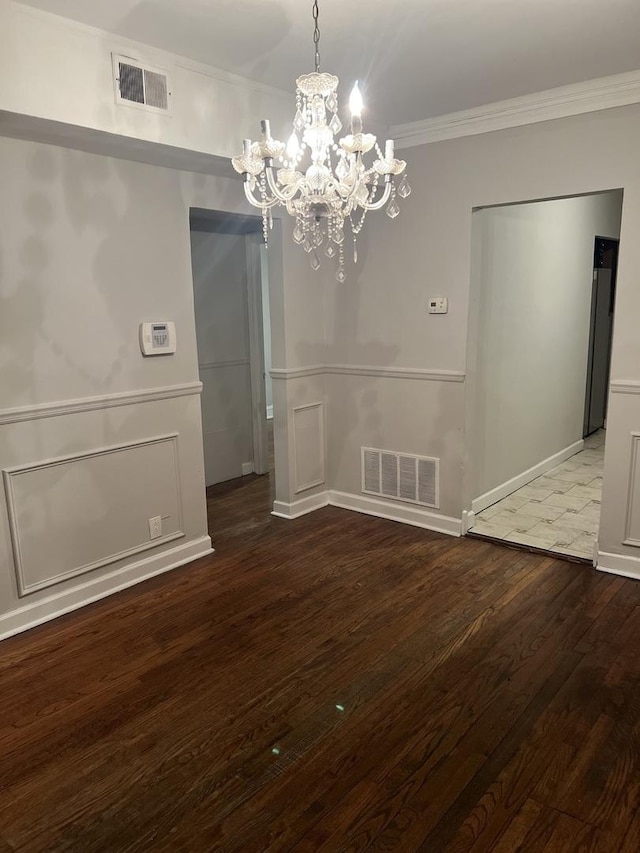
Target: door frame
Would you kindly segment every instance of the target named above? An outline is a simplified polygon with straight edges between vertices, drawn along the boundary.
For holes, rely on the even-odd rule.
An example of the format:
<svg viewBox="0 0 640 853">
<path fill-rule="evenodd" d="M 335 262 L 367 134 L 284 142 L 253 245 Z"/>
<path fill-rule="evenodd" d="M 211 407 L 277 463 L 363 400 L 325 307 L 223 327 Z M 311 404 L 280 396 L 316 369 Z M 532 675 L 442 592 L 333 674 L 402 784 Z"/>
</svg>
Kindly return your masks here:
<svg viewBox="0 0 640 853">
<path fill-rule="evenodd" d="M 474 205 L 470 210 L 469 295 L 467 314 L 466 354 L 463 456 L 461 530 L 463 536 L 474 526 L 475 514 L 473 509 L 477 439 L 476 417 L 478 388 L 477 375 L 477 367 L 480 342 L 480 294 L 482 251 L 482 236 L 479 228 L 473 226 L 473 213 L 487 209 L 523 205 L 540 202 L 603 194 L 618 191 L 622 191 L 622 217 L 624 222 L 624 188 L 618 185 L 603 189 L 586 190 L 564 195 L 553 195 L 536 198 L 526 198 L 515 201 Z M 615 343 L 615 312 L 612 339 L 612 349 Z"/>
<path fill-rule="evenodd" d="M 262 291 L 262 265 L 260 252 L 261 232 L 253 232 L 245 235 L 246 282 L 248 315 L 250 375 L 253 440 L 254 472 L 260 475 L 268 473 L 268 454 L 265 375 Z"/>
</svg>

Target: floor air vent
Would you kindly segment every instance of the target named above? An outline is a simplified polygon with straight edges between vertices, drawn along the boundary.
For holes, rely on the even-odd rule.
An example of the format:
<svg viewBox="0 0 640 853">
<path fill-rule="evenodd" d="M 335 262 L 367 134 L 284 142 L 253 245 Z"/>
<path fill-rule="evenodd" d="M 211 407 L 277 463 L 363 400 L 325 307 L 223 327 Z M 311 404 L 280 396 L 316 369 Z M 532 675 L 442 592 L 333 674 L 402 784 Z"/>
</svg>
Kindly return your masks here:
<svg viewBox="0 0 640 853">
<path fill-rule="evenodd" d="M 362 448 L 362 492 L 368 494 L 419 504 L 435 508 L 439 508 L 439 460 L 435 458 L 415 456 L 370 448 Z"/>
<path fill-rule="evenodd" d="M 155 111 L 169 112 L 169 99 L 170 95 L 168 75 L 160 70 L 145 67 L 132 58 L 113 55 L 113 61 L 116 97 L 118 103 L 133 105 Z"/>
</svg>

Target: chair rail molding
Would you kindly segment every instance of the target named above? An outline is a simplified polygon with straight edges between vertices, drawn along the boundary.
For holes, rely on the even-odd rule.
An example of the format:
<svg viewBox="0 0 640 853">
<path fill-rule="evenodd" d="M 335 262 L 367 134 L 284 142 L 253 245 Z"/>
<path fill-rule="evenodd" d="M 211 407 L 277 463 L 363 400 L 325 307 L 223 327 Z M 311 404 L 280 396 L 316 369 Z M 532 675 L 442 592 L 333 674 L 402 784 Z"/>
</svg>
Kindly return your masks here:
<svg viewBox="0 0 640 853">
<path fill-rule="evenodd" d="M 199 380 L 181 384 L 140 390 L 128 391 L 32 405 L 13 408 L 0 409 L 0 426 L 16 423 L 111 408 L 165 400 L 179 397 L 197 395 L 202 394 L 202 384 Z"/>
<path fill-rule="evenodd" d="M 440 369 L 426 369 L 420 368 L 347 364 L 326 364 L 306 367 L 283 369 L 271 369 L 270 376 L 274 379 L 290 380 L 317 375 L 349 375 L 399 379 L 415 379 L 420 380 L 464 383 L 466 375 L 463 371 Z"/>
</svg>

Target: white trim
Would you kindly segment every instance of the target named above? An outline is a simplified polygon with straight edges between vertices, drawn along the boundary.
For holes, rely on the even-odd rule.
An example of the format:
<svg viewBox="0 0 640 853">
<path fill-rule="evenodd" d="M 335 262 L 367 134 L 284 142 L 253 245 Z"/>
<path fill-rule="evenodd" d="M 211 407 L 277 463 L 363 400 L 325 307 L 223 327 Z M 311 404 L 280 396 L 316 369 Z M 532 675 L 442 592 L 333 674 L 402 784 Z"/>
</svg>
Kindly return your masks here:
<svg viewBox="0 0 640 853">
<path fill-rule="evenodd" d="M 253 474 L 255 470 L 253 460 L 248 462 L 242 463 L 241 469 L 243 477 Z"/>
<path fill-rule="evenodd" d="M 274 501 L 272 515 L 281 518 L 289 520 L 295 519 L 328 505 L 329 503 L 329 492 L 325 490 L 314 495 L 306 497 L 291 503 L 279 501 Z"/>
<path fill-rule="evenodd" d="M 615 380 L 610 383 L 610 393 L 618 393 L 640 395 L 640 381 L 630 380 Z"/>
<path fill-rule="evenodd" d="M 270 377 L 275 380 L 281 379 L 288 380 L 324 374 L 326 370 L 325 366 L 321 365 L 315 365 L 313 366 L 286 369 L 282 368 L 272 368 L 269 372 Z"/>
<path fill-rule="evenodd" d="M 185 536 L 183 530 L 182 505 L 179 478 L 178 445 L 178 433 L 172 433 L 167 435 L 149 438 L 95 449 L 65 456 L 52 458 L 14 467 L 2 469 L 15 571 L 19 596 L 22 597 L 115 563 Z M 19 529 L 14 497 L 13 482 L 15 478 L 33 471 L 60 466 L 74 462 L 129 450 L 169 442 L 172 446 L 176 476 L 176 493 L 178 512 L 178 530 L 160 538 L 141 542 L 131 548 L 112 554 L 88 564 L 77 566 L 61 574 L 49 577 L 35 584 L 27 584 L 25 580 Z"/>
<path fill-rule="evenodd" d="M 633 104 L 640 102 L 640 71 L 632 71 L 560 87 L 418 121 L 391 126 L 390 136 L 394 138 L 398 149 L 495 131 Z"/>
<path fill-rule="evenodd" d="M 101 577 L 92 579 L 71 589 L 31 602 L 15 610 L 0 616 L 0 640 L 31 628 L 118 592 L 153 577 L 169 571 L 197 559 L 214 553 L 209 536 L 204 536 L 157 554 L 152 555 L 124 568 L 117 569 Z"/>
<path fill-rule="evenodd" d="M 253 471 L 260 475 L 268 473 L 268 443 L 266 414 L 265 356 L 263 326 L 261 257 L 260 248 L 262 244 L 260 235 L 253 233 L 243 235 L 242 242 L 245 266 L 246 326 L 248 335 L 250 396 L 251 408 L 251 423 L 253 447 Z"/>
<path fill-rule="evenodd" d="M 274 409 L 273 405 L 267 405 L 266 408 L 266 414 L 267 420 L 272 420 L 274 416 Z"/>
<path fill-rule="evenodd" d="M 327 364 L 287 369 L 271 369 L 270 374 L 271 378 L 287 380 L 317 375 L 351 375 L 403 379 L 417 379 L 421 380 L 453 382 L 461 383 L 465 381 L 465 373 L 461 371 L 395 367 L 366 365 L 334 364 Z"/>
<path fill-rule="evenodd" d="M 0 426 L 38 419 L 68 415 L 117 407 L 171 399 L 184 396 L 199 395 L 202 391 L 202 383 L 198 381 L 176 385 L 81 398 L 0 410 Z"/>
<path fill-rule="evenodd" d="M 478 513 L 514 492 L 568 459 L 583 450 L 585 440 L 581 439 L 506 482 L 485 493 L 472 501 L 472 512 Z"/>
<path fill-rule="evenodd" d="M 600 551 L 598 553 L 596 568 L 600 571 L 618 575 L 636 580 L 640 580 L 640 558 Z"/>
<path fill-rule="evenodd" d="M 369 376 L 385 378 L 410 379 L 451 382 L 464 382 L 465 378 L 464 372 L 460 371 L 408 368 L 401 368 L 382 366 L 335 364 L 326 365 L 325 372 L 334 375 L 348 375 Z"/>
<path fill-rule="evenodd" d="M 326 462 L 325 439 L 325 426 L 324 405 L 321 401 L 301 405 L 292 408 L 292 425 L 294 476 L 295 489 L 294 494 L 298 494 L 309 489 L 322 485 L 326 482 Z M 319 439 L 319 446 L 318 450 L 321 458 L 322 475 L 319 479 L 302 484 L 298 483 L 296 433 L 296 412 L 310 409 L 318 409 Z"/>
<path fill-rule="evenodd" d="M 242 366 L 250 366 L 250 361 L 247 357 L 246 359 L 240 359 L 203 363 L 199 364 L 199 371 Z"/>
<path fill-rule="evenodd" d="M 462 514 L 462 520 L 461 524 L 462 528 L 462 535 L 466 535 L 467 532 L 472 529 L 475 524 L 475 513 L 471 510 L 464 510 Z"/>
<path fill-rule="evenodd" d="M 627 507 L 624 536 L 622 544 L 640 548 L 640 540 L 636 539 L 631 536 L 631 527 L 634 510 L 634 500 L 635 484 L 639 474 L 639 467 L 638 460 L 640 456 L 640 432 L 631 432 L 631 456 L 629 470 L 629 481 L 627 501 Z"/>
<path fill-rule="evenodd" d="M 398 502 L 386 501 L 339 491 L 330 490 L 290 503 L 275 501 L 271 515 L 288 520 L 295 519 L 328 505 L 418 527 L 436 532 L 459 537 L 462 531 L 461 519 L 441 515 Z"/>
<path fill-rule="evenodd" d="M 461 519 L 446 516 L 423 510 L 411 505 L 403 505 L 402 502 L 382 500 L 360 495 L 331 490 L 329 494 L 329 505 L 338 507 L 422 528 L 449 535 L 461 536 Z"/>
</svg>

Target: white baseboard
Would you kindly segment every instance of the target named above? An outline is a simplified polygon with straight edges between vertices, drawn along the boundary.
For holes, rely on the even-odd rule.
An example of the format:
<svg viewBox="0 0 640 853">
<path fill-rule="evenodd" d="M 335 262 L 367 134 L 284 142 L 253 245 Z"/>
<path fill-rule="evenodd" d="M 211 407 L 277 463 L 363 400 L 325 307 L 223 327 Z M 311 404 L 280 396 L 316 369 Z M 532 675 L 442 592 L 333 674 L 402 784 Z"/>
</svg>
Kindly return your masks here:
<svg viewBox="0 0 640 853">
<path fill-rule="evenodd" d="M 464 510 L 462 514 L 461 530 L 463 536 L 475 525 L 475 513 L 472 511 L 468 511 Z"/>
<path fill-rule="evenodd" d="M 277 517 L 291 520 L 302 516 L 328 505 L 329 503 L 329 494 L 326 490 L 290 503 L 279 501 L 274 501 L 272 515 Z"/>
<path fill-rule="evenodd" d="M 597 557 L 597 563 L 596 568 L 601 571 L 626 577 L 628 578 L 640 580 L 640 557 L 635 557 L 599 551 Z"/>
<path fill-rule="evenodd" d="M 214 553 L 209 535 L 197 539 L 143 559 L 122 568 L 75 586 L 71 589 L 57 593 L 22 606 L 15 610 L 0 616 L 0 640 L 24 631 L 132 586 L 150 578 L 164 573 L 196 559 Z"/>
<path fill-rule="evenodd" d="M 242 463 L 242 476 L 247 476 L 255 472 L 254 461 L 247 462 Z"/>
<path fill-rule="evenodd" d="M 461 536 L 461 519 L 445 516 L 420 508 L 403 504 L 355 494 L 336 491 L 329 491 L 329 501 L 330 505 L 435 531 L 455 536 Z"/>
<path fill-rule="evenodd" d="M 584 440 L 581 439 L 537 464 L 529 469 L 480 496 L 472 501 L 472 512 L 478 513 L 526 485 L 533 480 L 541 476 L 584 449 Z"/>
</svg>

